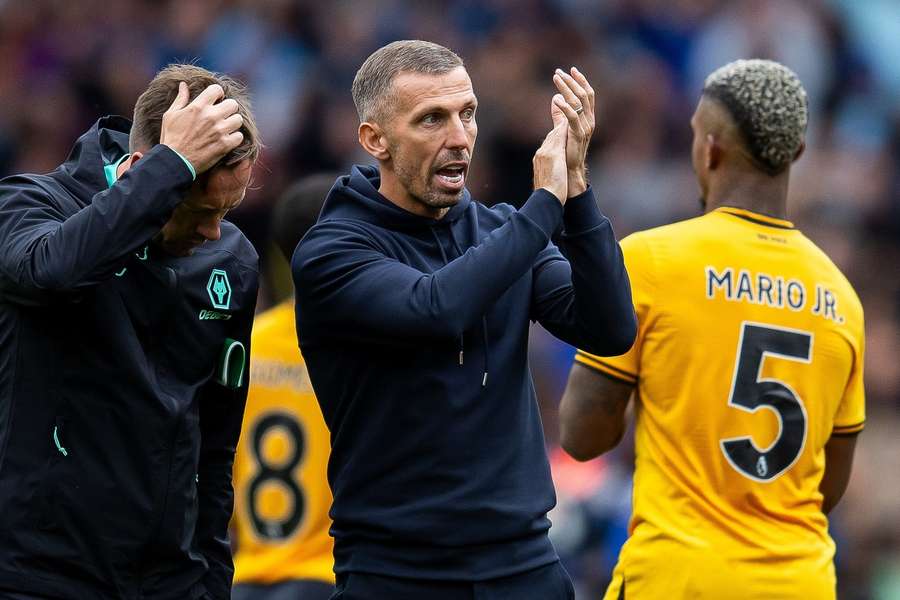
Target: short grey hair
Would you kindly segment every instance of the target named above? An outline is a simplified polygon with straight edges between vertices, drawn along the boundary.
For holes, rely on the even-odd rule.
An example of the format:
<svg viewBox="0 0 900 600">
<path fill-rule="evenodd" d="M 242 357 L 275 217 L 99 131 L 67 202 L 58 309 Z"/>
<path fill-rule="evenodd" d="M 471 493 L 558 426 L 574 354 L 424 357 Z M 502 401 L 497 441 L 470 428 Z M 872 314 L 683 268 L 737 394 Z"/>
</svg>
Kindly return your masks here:
<svg viewBox="0 0 900 600">
<path fill-rule="evenodd" d="M 431 42 L 419 40 L 403 40 L 393 42 L 380 48 L 370 55 L 356 73 L 352 86 L 352 96 L 361 122 L 376 120 L 384 118 L 391 93 L 391 86 L 395 77 L 400 73 L 407 72 L 441 75 L 459 67 L 465 67 L 462 59 L 450 49 Z"/>
<path fill-rule="evenodd" d="M 806 91 L 796 74 L 785 66 L 770 60 L 753 59 L 734 61 L 718 69 L 708 76 L 704 85 L 703 94 L 720 102 L 729 112 L 738 127 L 753 158 L 766 173 L 773 176 L 781 173 L 790 166 L 803 142 L 808 121 L 808 103 Z"/>
</svg>

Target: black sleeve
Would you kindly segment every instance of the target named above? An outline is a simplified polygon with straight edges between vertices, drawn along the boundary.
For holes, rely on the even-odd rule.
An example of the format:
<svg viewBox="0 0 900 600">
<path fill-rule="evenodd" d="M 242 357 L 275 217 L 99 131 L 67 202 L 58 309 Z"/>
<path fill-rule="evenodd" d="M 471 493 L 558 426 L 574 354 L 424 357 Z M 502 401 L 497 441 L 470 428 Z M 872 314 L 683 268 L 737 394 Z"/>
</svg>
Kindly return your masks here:
<svg viewBox="0 0 900 600">
<path fill-rule="evenodd" d="M 538 321 L 553 335 L 566 342 L 593 354 L 610 356 L 624 354 L 633 344 L 637 329 L 636 317 L 633 310 L 630 285 L 621 250 L 614 236 L 610 222 L 598 209 L 590 187 L 586 192 L 567 201 L 564 214 L 564 228 L 561 241 L 566 257 L 550 243 L 535 262 L 532 307 L 532 318 Z"/>
<path fill-rule="evenodd" d="M 298 314 L 304 323 L 313 323 L 319 331 L 327 331 L 330 338 L 396 340 L 455 337 L 476 322 L 511 285 L 529 271 L 560 221 L 562 210 L 560 203 L 550 192 L 540 189 L 535 191 L 520 211 L 513 213 L 507 222 L 494 230 L 478 244 L 433 273 L 426 273 L 386 256 L 364 233 L 342 222 L 327 222 L 316 226 L 301 243 L 294 256 L 293 265 Z"/>
<path fill-rule="evenodd" d="M 77 292 L 112 277 L 130 255 L 158 233 L 183 198 L 194 178 L 182 159 L 167 146 L 157 145 L 121 177 L 110 189 L 97 193 L 89 204 L 74 214 L 66 215 L 59 208 L 60 204 L 42 187 L 22 177 L 9 178 L 0 184 L 0 299 L 25 304 L 42 304 Z"/>
<path fill-rule="evenodd" d="M 201 441 L 198 472 L 198 521 L 195 535 L 198 547 L 210 566 L 203 582 L 211 599 L 227 600 L 230 596 L 234 568 L 228 532 L 233 509 L 234 494 L 232 480 L 233 463 L 241 428 L 249 385 L 249 365 L 251 332 L 257 287 L 255 278 L 251 293 L 253 299 L 248 308 L 236 318 L 226 345 L 239 342 L 243 349 L 241 373 L 239 378 L 232 363 L 230 374 L 224 375 L 221 365 L 217 369 L 217 378 L 207 383 L 200 392 L 200 419 Z"/>
</svg>

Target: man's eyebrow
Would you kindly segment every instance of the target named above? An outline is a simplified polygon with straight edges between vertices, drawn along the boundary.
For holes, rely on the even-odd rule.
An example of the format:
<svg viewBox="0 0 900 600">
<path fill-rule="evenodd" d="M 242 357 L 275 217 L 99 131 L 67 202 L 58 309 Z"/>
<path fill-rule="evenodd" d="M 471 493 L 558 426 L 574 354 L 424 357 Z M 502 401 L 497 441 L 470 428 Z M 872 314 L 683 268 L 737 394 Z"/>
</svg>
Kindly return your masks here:
<svg viewBox="0 0 900 600">
<path fill-rule="evenodd" d="M 446 107 L 441 106 L 437 105 L 425 105 L 416 109 L 414 112 L 415 115 L 422 115 L 437 112 L 445 112 L 447 111 Z"/>
<path fill-rule="evenodd" d="M 226 207 L 224 207 L 224 210 L 228 211 L 232 210 L 236 208 L 241 204 L 242 204 L 246 197 L 246 190 L 237 200 Z"/>
<path fill-rule="evenodd" d="M 417 116 L 421 116 L 432 113 L 449 112 L 448 107 L 435 104 L 428 104 L 414 110 L 413 114 Z M 463 104 L 463 108 L 476 107 L 478 102 L 476 97 L 473 96 L 467 99 Z"/>
</svg>

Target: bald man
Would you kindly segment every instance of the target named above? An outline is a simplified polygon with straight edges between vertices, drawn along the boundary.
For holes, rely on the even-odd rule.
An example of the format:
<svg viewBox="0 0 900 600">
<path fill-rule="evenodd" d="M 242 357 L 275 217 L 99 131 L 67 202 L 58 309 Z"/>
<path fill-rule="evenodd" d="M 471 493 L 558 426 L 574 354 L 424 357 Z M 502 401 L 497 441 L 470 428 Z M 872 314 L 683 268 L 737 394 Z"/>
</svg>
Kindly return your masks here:
<svg viewBox="0 0 900 600">
<path fill-rule="evenodd" d="M 808 115 L 805 90 L 794 73 L 773 61 L 751 60 L 728 64 L 709 76 L 691 123 L 694 133 L 692 160 L 701 191 L 704 216 L 629 236 L 622 243 L 640 329 L 634 347 L 624 356 L 603 358 L 579 350 L 561 406 L 561 444 L 575 459 L 588 460 L 614 447 L 622 437 L 628 400 L 634 397 L 635 431 L 634 503 L 629 538 L 622 551 L 605 598 L 830 599 L 835 598 L 834 543 L 828 534 L 826 514 L 838 502 L 848 483 L 856 436 L 864 427 L 863 358 L 863 311 L 854 290 L 828 257 L 788 221 L 786 204 L 791 164 L 802 154 Z"/>
</svg>

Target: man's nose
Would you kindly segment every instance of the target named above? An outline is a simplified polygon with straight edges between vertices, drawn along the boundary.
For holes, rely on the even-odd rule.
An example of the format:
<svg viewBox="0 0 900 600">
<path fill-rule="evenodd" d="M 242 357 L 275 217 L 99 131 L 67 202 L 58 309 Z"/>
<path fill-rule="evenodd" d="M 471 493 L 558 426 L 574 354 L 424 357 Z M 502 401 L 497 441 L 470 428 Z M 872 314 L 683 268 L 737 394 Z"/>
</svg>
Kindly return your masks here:
<svg viewBox="0 0 900 600">
<path fill-rule="evenodd" d="M 469 139 L 465 125 L 460 118 L 456 117 L 450 120 L 447 140 L 446 144 L 448 148 L 464 148 L 468 147 Z"/>
<path fill-rule="evenodd" d="M 197 233 L 207 240 L 211 241 L 215 241 L 219 239 L 221 235 L 220 226 L 220 221 L 218 219 L 211 221 L 205 221 L 200 223 L 196 229 Z"/>
</svg>

